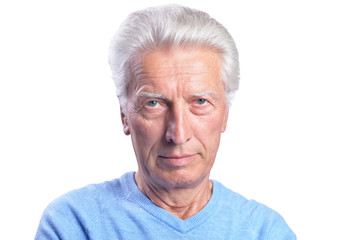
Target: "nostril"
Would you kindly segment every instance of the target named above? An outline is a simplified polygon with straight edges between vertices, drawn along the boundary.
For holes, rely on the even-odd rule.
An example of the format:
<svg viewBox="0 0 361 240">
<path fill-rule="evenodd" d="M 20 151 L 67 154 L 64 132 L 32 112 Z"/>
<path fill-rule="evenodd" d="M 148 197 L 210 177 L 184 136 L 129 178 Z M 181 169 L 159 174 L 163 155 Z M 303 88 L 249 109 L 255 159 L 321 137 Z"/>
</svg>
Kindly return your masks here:
<svg viewBox="0 0 361 240">
<path fill-rule="evenodd" d="M 167 129 L 166 136 L 166 140 L 168 143 L 177 144 L 182 144 L 188 141 L 189 139 L 189 130 L 178 124 L 173 124 L 173 126 L 171 126 Z"/>
<path fill-rule="evenodd" d="M 175 144 L 176 143 L 172 140 L 174 139 L 166 139 L 167 143 L 171 144 Z"/>
</svg>

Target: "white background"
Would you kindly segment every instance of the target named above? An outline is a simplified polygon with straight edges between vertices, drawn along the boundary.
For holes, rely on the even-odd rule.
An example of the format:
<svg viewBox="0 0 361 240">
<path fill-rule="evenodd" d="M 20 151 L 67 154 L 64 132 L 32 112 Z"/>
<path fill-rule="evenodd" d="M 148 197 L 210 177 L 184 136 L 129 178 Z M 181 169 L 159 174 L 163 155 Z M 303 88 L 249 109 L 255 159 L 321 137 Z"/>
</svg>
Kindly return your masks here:
<svg viewBox="0 0 361 240">
<path fill-rule="evenodd" d="M 178 3 L 206 11 L 228 28 L 239 48 L 241 71 L 240 89 L 231 110 L 228 128 L 224 134 L 212 177 L 245 196 L 266 204 L 281 213 L 300 239 L 361 239 L 360 175 L 361 145 L 361 9 L 356 1 L 287 0 L 259 1 L 190 1 L 178 1 Z M 154 5 L 169 3 L 169 1 L 76 1 L 9 1 L 0 2 L 0 185 L 0 239 L 33 239 L 43 210 L 50 201 L 68 191 L 88 184 L 116 178 L 128 171 L 136 170 L 135 160 L 129 137 L 122 133 L 118 104 L 107 61 L 108 43 L 121 22 L 131 11 Z"/>
</svg>

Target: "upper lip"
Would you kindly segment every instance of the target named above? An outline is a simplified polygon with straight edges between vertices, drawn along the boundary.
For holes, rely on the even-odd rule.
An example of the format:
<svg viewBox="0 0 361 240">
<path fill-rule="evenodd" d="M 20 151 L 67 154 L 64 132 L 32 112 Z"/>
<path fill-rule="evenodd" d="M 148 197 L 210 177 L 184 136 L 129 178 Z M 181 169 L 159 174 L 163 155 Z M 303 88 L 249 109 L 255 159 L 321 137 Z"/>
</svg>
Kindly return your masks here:
<svg viewBox="0 0 361 240">
<path fill-rule="evenodd" d="M 171 155 L 165 154 L 167 155 L 160 155 L 160 157 L 167 158 L 178 159 L 190 157 L 194 155 L 194 154 L 170 154 Z"/>
</svg>

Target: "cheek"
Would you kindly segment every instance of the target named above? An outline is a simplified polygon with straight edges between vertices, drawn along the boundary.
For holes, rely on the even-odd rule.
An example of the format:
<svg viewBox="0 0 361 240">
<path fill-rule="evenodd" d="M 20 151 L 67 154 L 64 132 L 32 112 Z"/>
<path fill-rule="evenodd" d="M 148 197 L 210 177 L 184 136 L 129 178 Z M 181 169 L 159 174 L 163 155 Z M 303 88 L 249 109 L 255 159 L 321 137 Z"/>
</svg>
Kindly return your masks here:
<svg viewBox="0 0 361 240">
<path fill-rule="evenodd" d="M 211 116 L 207 116 L 203 118 L 195 120 L 196 125 L 194 129 L 197 131 L 196 134 L 197 138 L 201 141 L 206 149 L 210 150 L 214 149 L 216 151 L 218 148 L 222 131 L 223 122 L 223 118 L 218 115 L 215 115 Z"/>
<path fill-rule="evenodd" d="M 133 143 L 133 145 L 138 147 L 138 150 L 142 151 L 146 151 L 154 145 L 162 137 L 161 124 L 155 121 L 149 120 L 147 120 L 138 115 L 130 117 L 130 124 L 131 136 Z"/>
<path fill-rule="evenodd" d="M 217 133 L 221 133 L 223 128 L 224 116 L 223 112 L 218 112 L 218 111 L 211 114 L 199 117 L 194 121 L 198 128 L 202 128 L 204 132 L 205 131 L 209 133 L 214 133 L 212 134 L 217 135 Z"/>
</svg>

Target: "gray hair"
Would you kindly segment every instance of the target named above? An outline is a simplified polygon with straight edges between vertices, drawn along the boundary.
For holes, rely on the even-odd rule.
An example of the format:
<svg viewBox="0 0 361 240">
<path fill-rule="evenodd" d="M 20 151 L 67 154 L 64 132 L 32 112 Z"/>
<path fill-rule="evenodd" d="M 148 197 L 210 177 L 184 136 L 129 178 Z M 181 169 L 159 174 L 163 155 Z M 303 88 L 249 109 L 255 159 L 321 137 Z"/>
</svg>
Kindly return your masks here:
<svg viewBox="0 0 361 240">
<path fill-rule="evenodd" d="M 132 77 L 132 64 L 136 58 L 160 48 L 169 48 L 174 46 L 189 47 L 207 47 L 217 52 L 221 61 L 221 78 L 225 85 L 225 91 L 228 105 L 230 105 L 234 95 L 239 86 L 239 67 L 238 52 L 234 40 L 226 29 L 219 23 L 205 12 L 178 5 L 167 5 L 163 6 L 149 8 L 131 13 L 120 26 L 113 38 L 110 45 L 109 56 L 109 62 L 121 109 L 125 111 L 125 107 L 127 100 L 127 87 Z"/>
</svg>

